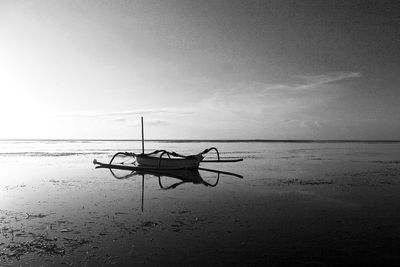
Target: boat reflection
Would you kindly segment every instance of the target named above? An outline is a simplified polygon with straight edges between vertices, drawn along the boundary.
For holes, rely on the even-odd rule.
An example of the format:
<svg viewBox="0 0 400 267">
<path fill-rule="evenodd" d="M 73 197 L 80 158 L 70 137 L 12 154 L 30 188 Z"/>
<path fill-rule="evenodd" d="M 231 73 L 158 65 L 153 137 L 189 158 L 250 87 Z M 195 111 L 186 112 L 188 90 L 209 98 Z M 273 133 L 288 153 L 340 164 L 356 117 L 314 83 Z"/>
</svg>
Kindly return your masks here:
<svg viewBox="0 0 400 267">
<path fill-rule="evenodd" d="M 141 176 L 150 175 L 154 176 L 158 178 L 160 188 L 165 190 L 169 189 L 173 189 L 181 185 L 186 183 L 201 184 L 205 186 L 214 187 L 218 184 L 221 174 L 232 176 L 243 179 L 243 176 L 238 174 L 224 171 L 203 168 L 193 169 L 162 170 L 153 170 L 155 169 L 143 170 L 145 169 L 131 171 L 128 175 L 117 175 L 114 168 L 108 168 L 115 179 L 125 179 L 136 176 Z M 211 183 L 203 179 L 199 171 L 207 172 L 216 173 L 216 182 Z M 162 177 L 174 178 L 180 181 L 166 187 L 162 182 Z"/>
<path fill-rule="evenodd" d="M 95 168 L 102 168 L 109 169 L 113 177 L 119 180 L 123 179 L 127 179 L 136 176 L 142 176 L 141 209 L 143 213 L 144 207 L 144 188 L 145 176 L 148 175 L 154 176 L 158 178 L 158 183 L 161 189 L 165 190 L 174 189 L 183 184 L 190 183 L 197 184 L 201 184 L 208 187 L 215 187 L 219 182 L 221 174 L 228 176 L 231 176 L 243 179 L 243 176 L 235 173 L 230 172 L 211 169 L 204 168 L 192 169 L 148 169 L 134 166 L 120 165 L 100 164 Z M 205 180 L 201 175 L 201 173 L 216 173 L 216 178 L 215 182 L 211 183 Z M 173 178 L 179 181 L 174 183 L 166 186 L 163 182 L 164 178 Z M 116 173 L 117 170 L 122 171 L 130 171 L 130 173 L 124 175 L 120 175 Z M 95 164 L 99 164 L 96 161 Z"/>
</svg>

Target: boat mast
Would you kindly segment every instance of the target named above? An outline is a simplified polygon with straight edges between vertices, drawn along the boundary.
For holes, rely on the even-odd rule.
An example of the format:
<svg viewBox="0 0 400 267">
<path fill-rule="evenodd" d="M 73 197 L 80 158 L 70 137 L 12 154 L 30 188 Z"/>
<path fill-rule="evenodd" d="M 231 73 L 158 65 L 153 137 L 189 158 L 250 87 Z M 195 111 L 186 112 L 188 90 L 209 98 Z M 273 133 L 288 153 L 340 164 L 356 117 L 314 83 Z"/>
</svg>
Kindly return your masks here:
<svg viewBox="0 0 400 267">
<path fill-rule="evenodd" d="M 144 174 L 142 174 L 142 191 L 141 206 L 141 210 L 143 213 L 144 207 Z M 143 117 L 141 117 L 141 123 L 142 139 L 142 154 L 144 154 L 144 132 Z"/>
<path fill-rule="evenodd" d="M 144 154 L 144 130 L 143 121 L 143 117 L 141 117 L 141 124 L 142 138 L 142 154 Z"/>
</svg>

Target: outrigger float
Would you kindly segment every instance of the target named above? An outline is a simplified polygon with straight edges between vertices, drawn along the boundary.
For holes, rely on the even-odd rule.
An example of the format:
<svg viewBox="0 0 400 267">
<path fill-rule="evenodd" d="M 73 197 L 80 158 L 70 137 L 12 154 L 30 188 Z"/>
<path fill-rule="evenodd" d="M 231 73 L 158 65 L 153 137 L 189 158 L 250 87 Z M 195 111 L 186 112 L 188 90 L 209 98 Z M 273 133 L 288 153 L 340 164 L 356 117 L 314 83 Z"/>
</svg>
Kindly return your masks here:
<svg viewBox="0 0 400 267">
<path fill-rule="evenodd" d="M 93 162 L 97 167 L 104 168 L 128 170 L 132 171 L 149 170 L 180 170 L 185 169 L 198 170 L 210 170 L 199 167 L 200 163 L 226 163 L 243 161 L 243 158 L 233 159 L 221 159 L 218 149 L 214 147 L 206 149 L 198 154 L 185 156 L 177 153 L 164 150 L 157 150 L 150 153 L 144 153 L 144 140 L 143 117 L 141 118 L 142 134 L 142 154 L 136 154 L 132 152 L 119 152 L 113 155 L 113 156 L 108 164 L 99 162 L 95 159 Z M 114 159 L 120 156 L 129 157 L 135 159 L 131 164 L 127 165 L 123 163 L 119 164 L 114 164 Z M 217 159 L 213 160 L 206 160 L 205 157 L 211 151 L 215 151 L 217 155 Z"/>
</svg>

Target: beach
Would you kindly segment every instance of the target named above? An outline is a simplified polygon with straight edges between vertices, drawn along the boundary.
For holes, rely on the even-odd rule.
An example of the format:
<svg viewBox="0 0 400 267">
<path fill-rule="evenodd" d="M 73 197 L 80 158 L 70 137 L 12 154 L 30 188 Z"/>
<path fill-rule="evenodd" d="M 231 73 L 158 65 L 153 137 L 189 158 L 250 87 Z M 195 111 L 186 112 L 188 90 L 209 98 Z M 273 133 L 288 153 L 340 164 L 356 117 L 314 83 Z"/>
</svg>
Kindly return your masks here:
<svg viewBox="0 0 400 267">
<path fill-rule="evenodd" d="M 0 175 L 0 266 L 52 266 L 56 265 L 83 266 L 135 265 L 144 266 L 312 266 L 367 265 L 394 266 L 400 263 L 400 143 L 393 142 L 222 142 L 146 141 L 146 153 L 159 148 L 183 154 L 194 154 L 210 147 L 218 147 L 223 158 L 244 158 L 243 162 L 203 165 L 209 168 L 236 173 L 244 178 L 200 171 L 201 182 L 183 182 L 174 178 L 149 175 L 129 176 L 129 171 L 117 171 L 114 175 L 107 169 L 94 169 L 93 158 L 106 163 L 117 151 L 132 151 L 140 154 L 141 143 L 137 141 L 87 140 L 1 140 L 0 145 L 0 157 L 2 169 Z"/>
</svg>

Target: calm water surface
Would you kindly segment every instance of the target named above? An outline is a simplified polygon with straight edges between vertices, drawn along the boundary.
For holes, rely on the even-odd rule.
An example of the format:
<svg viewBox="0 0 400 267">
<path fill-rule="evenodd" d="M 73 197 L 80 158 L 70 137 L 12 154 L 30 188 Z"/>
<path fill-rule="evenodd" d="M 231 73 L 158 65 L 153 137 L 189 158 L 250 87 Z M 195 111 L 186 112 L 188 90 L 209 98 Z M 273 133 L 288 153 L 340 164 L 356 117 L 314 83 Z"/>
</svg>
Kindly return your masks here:
<svg viewBox="0 0 400 267">
<path fill-rule="evenodd" d="M 108 162 L 113 154 L 119 151 L 140 152 L 141 143 L 137 141 L 0 141 L 0 203 L 2 230 L 0 250 L 10 251 L 9 242 L 20 244 L 41 235 L 66 251 L 60 257 L 46 258 L 49 263 L 124 264 L 131 262 L 153 265 L 161 263 L 201 265 L 222 265 L 234 263 L 252 264 L 323 263 L 326 259 L 346 261 L 347 253 L 361 255 L 370 250 L 373 255 L 396 262 L 399 242 L 399 219 L 395 212 L 399 206 L 398 197 L 400 170 L 400 142 L 335 143 L 223 142 L 146 142 L 146 151 L 164 149 L 183 154 L 194 154 L 213 146 L 218 148 L 223 158 L 244 158 L 244 162 L 219 164 L 204 164 L 203 167 L 227 171 L 242 175 L 243 179 L 233 176 L 200 171 L 203 182 L 197 183 L 166 177 L 159 178 L 153 175 L 135 176 L 117 180 L 107 169 L 95 169 L 92 160 Z M 44 258 L 37 257 L 39 251 L 33 251 L 18 257 L 8 256 L 3 259 L 4 264 L 17 264 L 24 261 L 31 264 L 43 263 Z M 71 248 L 68 239 L 84 240 Z M 362 236 L 363 233 L 378 231 L 379 235 Z M 130 173 L 119 170 L 119 178 Z M 283 258 L 289 250 L 292 256 Z M 364 241 L 362 249 L 356 245 Z"/>
</svg>

